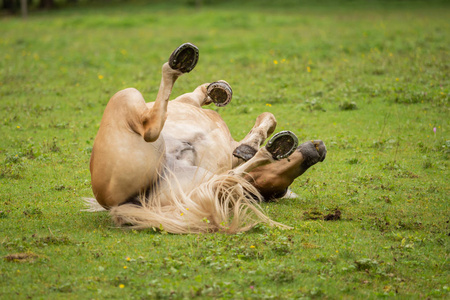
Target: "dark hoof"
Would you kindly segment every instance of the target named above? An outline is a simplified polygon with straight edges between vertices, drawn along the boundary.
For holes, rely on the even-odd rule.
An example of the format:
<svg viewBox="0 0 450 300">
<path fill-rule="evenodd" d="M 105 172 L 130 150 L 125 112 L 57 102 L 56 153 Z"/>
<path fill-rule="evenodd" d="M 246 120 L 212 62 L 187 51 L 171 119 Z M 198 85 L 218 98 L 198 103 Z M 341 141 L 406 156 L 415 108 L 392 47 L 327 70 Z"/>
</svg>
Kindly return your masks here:
<svg viewBox="0 0 450 300">
<path fill-rule="evenodd" d="M 298 139 L 295 134 L 290 131 L 281 131 L 273 136 L 269 141 L 265 147 L 275 160 L 279 160 L 285 158 L 289 156 L 295 151 L 298 146 Z"/>
<path fill-rule="evenodd" d="M 257 150 L 248 145 L 244 144 L 241 144 L 233 151 L 233 155 L 238 158 L 240 158 L 246 161 L 250 160 L 257 152 Z"/>
<path fill-rule="evenodd" d="M 210 83 L 207 89 L 207 94 L 212 100 L 216 106 L 221 107 L 225 106 L 231 101 L 232 95 L 232 90 L 229 84 L 225 82 L 219 82 Z"/>
<path fill-rule="evenodd" d="M 198 48 L 194 45 L 190 43 L 185 43 L 180 46 L 174 50 L 169 59 L 169 65 L 172 69 L 180 71 L 184 73 L 187 73 L 194 69 L 198 61 L 199 57 L 199 52 Z"/>
</svg>

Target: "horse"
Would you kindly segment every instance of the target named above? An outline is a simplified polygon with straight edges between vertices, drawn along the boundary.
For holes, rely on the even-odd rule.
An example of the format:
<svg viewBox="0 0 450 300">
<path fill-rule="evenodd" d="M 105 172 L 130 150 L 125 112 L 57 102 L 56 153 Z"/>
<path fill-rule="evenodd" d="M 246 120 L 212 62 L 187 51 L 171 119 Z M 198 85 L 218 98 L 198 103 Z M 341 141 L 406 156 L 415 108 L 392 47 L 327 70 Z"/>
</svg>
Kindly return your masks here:
<svg viewBox="0 0 450 300">
<path fill-rule="evenodd" d="M 273 114 L 266 112 L 257 117 L 255 124 L 243 140 L 235 141 L 224 121 L 216 111 L 203 107 L 213 103 L 220 108 L 229 104 L 232 97 L 232 87 L 224 80 L 199 85 L 193 92 L 184 94 L 169 102 L 170 95 L 175 82 L 181 76 L 193 70 L 199 60 L 199 49 L 191 43 L 185 43 L 174 50 L 162 68 L 162 78 L 155 102 L 146 102 L 140 92 L 132 87 L 118 92 L 107 103 L 93 146 L 90 162 L 91 184 L 95 198 L 87 199 L 91 211 L 108 210 L 115 224 L 138 229 L 154 228 L 177 234 L 215 232 L 235 233 L 248 230 L 260 222 L 283 228 L 290 227 L 271 220 L 262 210 L 259 202 L 283 197 L 286 193 L 295 195 L 287 189 L 295 179 L 316 163 L 324 160 L 327 152 L 324 143 L 318 139 L 298 145 L 298 138 L 291 131 L 283 131 L 276 134 L 262 147 L 267 138 L 274 133 L 277 123 Z"/>
</svg>

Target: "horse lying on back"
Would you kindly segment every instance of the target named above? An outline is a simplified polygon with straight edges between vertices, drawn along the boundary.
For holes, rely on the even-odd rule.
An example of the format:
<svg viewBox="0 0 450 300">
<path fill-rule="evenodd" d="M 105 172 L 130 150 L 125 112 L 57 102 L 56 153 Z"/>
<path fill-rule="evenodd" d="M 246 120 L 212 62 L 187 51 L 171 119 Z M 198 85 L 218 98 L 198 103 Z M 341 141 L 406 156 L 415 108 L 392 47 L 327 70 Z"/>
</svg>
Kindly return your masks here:
<svg viewBox="0 0 450 300">
<path fill-rule="evenodd" d="M 225 106 L 231 101 L 232 89 L 225 81 L 202 84 L 192 92 L 180 96 L 173 101 L 168 100 L 177 77 L 191 71 L 197 63 L 199 52 L 194 45 L 187 43 L 177 48 L 163 66 L 161 84 L 155 101 L 146 103 L 141 93 L 132 88 L 119 91 L 108 101 L 93 147 L 90 163 L 92 187 L 95 198 L 90 200 L 91 210 L 108 209 L 116 225 L 127 225 L 137 228 L 156 227 L 174 233 L 192 233 L 221 231 L 231 233 L 248 230 L 260 221 L 282 227 L 287 227 L 272 220 L 263 213 L 258 201 L 283 197 L 294 180 L 314 164 L 325 159 L 326 147 L 322 141 L 310 141 L 298 146 L 297 138 L 292 132 L 284 131 L 274 135 L 265 146 L 260 147 L 276 128 L 276 118 L 270 113 L 263 113 L 257 118 L 254 126 L 243 140 L 235 142 L 227 126 L 218 113 L 201 107 L 213 103 L 217 106 Z"/>
</svg>

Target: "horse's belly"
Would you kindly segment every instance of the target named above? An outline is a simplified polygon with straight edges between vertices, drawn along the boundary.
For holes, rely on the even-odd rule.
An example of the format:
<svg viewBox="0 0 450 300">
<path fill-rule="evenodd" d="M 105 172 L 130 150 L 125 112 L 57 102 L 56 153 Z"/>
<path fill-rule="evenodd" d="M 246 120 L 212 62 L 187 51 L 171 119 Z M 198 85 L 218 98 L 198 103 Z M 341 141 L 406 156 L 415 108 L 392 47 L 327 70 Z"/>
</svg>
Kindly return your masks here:
<svg viewBox="0 0 450 300">
<path fill-rule="evenodd" d="M 218 174 L 230 170 L 232 166 L 232 154 L 230 134 L 228 129 L 222 120 L 213 120 L 200 108 L 185 104 L 178 105 L 169 105 L 169 109 L 168 118 L 163 129 L 162 134 L 165 141 L 167 156 L 186 164 L 201 167 L 213 173 Z"/>
</svg>

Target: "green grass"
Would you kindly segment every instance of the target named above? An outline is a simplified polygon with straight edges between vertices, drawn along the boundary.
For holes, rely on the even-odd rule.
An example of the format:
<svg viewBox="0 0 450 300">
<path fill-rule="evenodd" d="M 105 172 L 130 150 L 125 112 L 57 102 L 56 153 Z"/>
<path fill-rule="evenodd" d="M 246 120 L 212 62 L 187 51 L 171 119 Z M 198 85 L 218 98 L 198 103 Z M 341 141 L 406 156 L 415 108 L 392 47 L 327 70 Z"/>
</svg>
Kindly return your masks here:
<svg viewBox="0 0 450 300">
<path fill-rule="evenodd" d="M 3 299 L 47 298 L 82 299 L 110 298 L 165 299 L 196 298 L 374 298 L 397 295 L 403 298 L 448 298 L 450 271 L 449 127 L 450 8 L 443 3 L 400 2 L 391 4 L 387 2 L 303 5 L 254 8 L 255 2 L 238 7 L 237 2 L 205 6 L 199 10 L 186 4 L 174 7 L 168 5 L 116 4 L 107 9 L 84 6 L 49 12 L 35 12 L 25 21 L 11 17 L 0 19 L 0 293 Z M 302 141 L 321 138 L 328 147 L 327 159 L 296 180 L 292 188 L 301 198 L 263 205 L 273 219 L 294 227 L 290 232 L 261 226 L 245 234 L 174 235 L 114 228 L 107 214 L 82 212 L 82 197 L 91 197 L 89 166 L 90 152 L 106 102 L 118 90 L 132 86 L 138 88 L 150 102 L 156 95 L 160 78 L 160 67 L 176 46 L 187 40 L 200 47 L 200 60 L 196 69 L 176 83 L 172 96 L 191 91 L 201 83 L 224 79 L 233 86 L 234 97 L 230 106 L 219 110 L 236 139 L 243 138 L 261 112 L 270 111 L 278 118 L 278 130 L 293 130 Z M 324 222 L 323 217 L 340 209 L 341 220 Z"/>
</svg>

